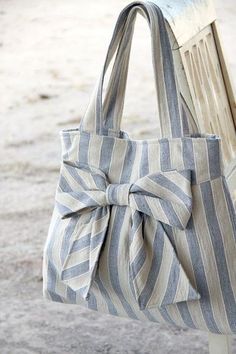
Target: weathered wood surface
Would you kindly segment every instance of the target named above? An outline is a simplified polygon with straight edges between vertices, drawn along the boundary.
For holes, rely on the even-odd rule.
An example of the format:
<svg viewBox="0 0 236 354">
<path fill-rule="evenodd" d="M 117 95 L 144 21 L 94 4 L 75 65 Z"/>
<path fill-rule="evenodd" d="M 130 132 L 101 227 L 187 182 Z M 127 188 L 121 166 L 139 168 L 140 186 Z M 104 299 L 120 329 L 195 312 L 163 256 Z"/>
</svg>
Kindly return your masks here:
<svg viewBox="0 0 236 354">
<path fill-rule="evenodd" d="M 205 27 L 214 21 L 216 17 L 213 0 L 152 0 L 155 3 L 161 8 L 163 12 L 165 17 L 169 23 L 177 39 L 179 46 L 181 46 L 191 39 L 196 35 Z"/>
</svg>

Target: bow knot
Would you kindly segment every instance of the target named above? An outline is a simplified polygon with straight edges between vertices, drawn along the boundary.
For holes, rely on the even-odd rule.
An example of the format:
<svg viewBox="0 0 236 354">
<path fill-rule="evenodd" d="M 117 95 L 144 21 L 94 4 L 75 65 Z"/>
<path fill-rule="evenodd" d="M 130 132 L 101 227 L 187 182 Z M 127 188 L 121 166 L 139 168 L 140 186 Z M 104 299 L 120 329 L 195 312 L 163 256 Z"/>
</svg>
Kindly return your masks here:
<svg viewBox="0 0 236 354">
<path fill-rule="evenodd" d="M 84 299 L 88 300 L 91 287 L 96 278 L 96 273 L 109 226 L 112 207 L 127 206 L 130 210 L 130 220 L 131 228 L 126 228 L 129 248 L 129 268 L 131 287 L 140 309 L 156 306 L 164 306 L 168 304 L 183 301 L 200 299 L 200 294 L 192 286 L 179 260 L 172 243 L 174 238 L 169 239 L 167 231 L 171 229 L 167 225 L 182 230 L 186 228 L 190 217 L 192 208 L 191 175 L 191 170 L 159 172 L 147 175 L 130 184 L 109 184 L 107 177 L 102 171 L 85 165 L 74 166 L 64 164 L 56 196 L 56 203 L 62 218 L 83 214 L 90 214 L 89 222 L 83 223 L 78 223 L 78 229 L 73 235 L 74 239 L 70 243 L 70 248 L 66 257 L 62 261 L 62 268 L 61 277 L 64 282 L 75 291 L 79 292 Z M 116 229 L 117 235 L 108 234 L 117 238 L 120 231 Z"/>
<path fill-rule="evenodd" d="M 109 184 L 106 189 L 106 200 L 108 205 L 128 206 L 129 204 L 129 195 L 131 184 Z"/>
</svg>

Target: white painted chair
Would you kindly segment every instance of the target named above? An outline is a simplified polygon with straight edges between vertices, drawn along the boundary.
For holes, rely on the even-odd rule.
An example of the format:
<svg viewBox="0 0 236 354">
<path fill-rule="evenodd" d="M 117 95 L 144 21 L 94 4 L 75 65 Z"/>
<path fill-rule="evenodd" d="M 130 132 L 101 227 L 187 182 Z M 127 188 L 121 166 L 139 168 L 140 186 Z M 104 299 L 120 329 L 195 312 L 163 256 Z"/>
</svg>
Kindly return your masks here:
<svg viewBox="0 0 236 354">
<path fill-rule="evenodd" d="M 223 155 L 225 174 L 236 206 L 236 197 L 236 112 L 235 97 L 229 75 L 219 34 L 213 2 L 213 0 L 152 0 L 161 8 L 170 26 L 169 30 L 169 34 L 172 44 L 175 63 L 177 71 L 177 76 L 181 92 L 185 100 L 190 108 L 191 112 L 201 131 L 217 134 L 223 137 L 222 141 Z M 232 336 L 209 334 L 209 350 L 210 354 L 230 354 Z"/>
</svg>

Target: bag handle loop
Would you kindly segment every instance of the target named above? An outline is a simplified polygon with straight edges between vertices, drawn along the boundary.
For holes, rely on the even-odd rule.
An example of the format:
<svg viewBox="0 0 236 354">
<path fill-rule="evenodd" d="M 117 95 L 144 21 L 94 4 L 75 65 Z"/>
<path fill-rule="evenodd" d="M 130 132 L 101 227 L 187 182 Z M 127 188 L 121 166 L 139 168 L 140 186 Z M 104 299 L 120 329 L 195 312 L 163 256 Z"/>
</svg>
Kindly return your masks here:
<svg viewBox="0 0 236 354">
<path fill-rule="evenodd" d="M 100 78 L 96 86 L 90 103 L 81 124 L 81 129 L 94 132 L 101 135 L 112 135 L 119 136 L 120 132 L 120 122 L 119 113 L 122 113 L 123 103 L 122 95 L 116 94 L 125 90 L 128 63 L 126 63 L 129 59 L 132 35 L 137 12 L 140 12 L 147 20 L 151 31 L 152 57 L 157 95 L 158 97 L 158 105 L 161 124 L 162 136 L 173 137 L 182 137 L 182 125 L 180 113 L 179 93 L 175 79 L 174 65 L 172 53 L 164 18 L 161 11 L 158 6 L 153 3 L 149 2 L 136 1 L 126 6 L 119 16 L 114 30 Z M 116 59 L 114 63 L 110 81 L 108 86 L 109 90 L 105 98 L 106 108 L 106 117 L 104 114 L 104 109 L 102 99 L 103 86 L 105 74 L 112 59 L 116 51 Z M 118 75 L 124 82 L 119 82 L 120 90 L 112 85 L 116 82 Z M 116 107 L 119 107 L 118 116 L 113 115 L 116 110 L 112 109 L 114 105 L 116 101 Z M 120 70 L 124 70 L 121 76 Z"/>
</svg>

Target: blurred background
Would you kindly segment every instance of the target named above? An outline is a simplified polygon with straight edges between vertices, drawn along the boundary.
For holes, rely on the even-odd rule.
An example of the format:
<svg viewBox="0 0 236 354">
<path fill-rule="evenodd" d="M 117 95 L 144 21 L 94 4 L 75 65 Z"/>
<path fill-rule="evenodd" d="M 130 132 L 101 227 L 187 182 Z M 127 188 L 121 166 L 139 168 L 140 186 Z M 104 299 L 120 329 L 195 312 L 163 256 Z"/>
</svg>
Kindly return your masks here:
<svg viewBox="0 0 236 354">
<path fill-rule="evenodd" d="M 1 197 L 0 220 L 0 354 L 47 353 L 51 354 L 78 353 L 84 354 L 103 353 L 141 354 L 168 353 L 194 353 L 203 354 L 208 352 L 207 334 L 197 331 L 179 329 L 169 326 L 118 318 L 90 311 L 79 306 L 50 303 L 42 298 L 42 278 L 41 271 L 43 247 L 45 242 L 52 211 L 60 161 L 60 146 L 59 133 L 60 129 L 77 127 L 88 103 L 94 85 L 100 73 L 114 25 L 119 12 L 130 1 L 124 0 L 91 0 L 87 1 L 75 0 L 0 0 L 0 129 L 1 133 L 0 146 L 0 189 Z M 134 138 L 153 137 L 158 124 L 155 120 L 156 105 L 153 75 L 151 64 L 150 39 L 147 25 L 142 19 L 138 19 L 131 58 L 131 62 L 122 128 L 128 131 Z M 236 67 L 235 53 L 236 31 L 236 5 L 234 0 L 216 0 L 217 15 L 232 81 L 235 83 Z"/>
</svg>

